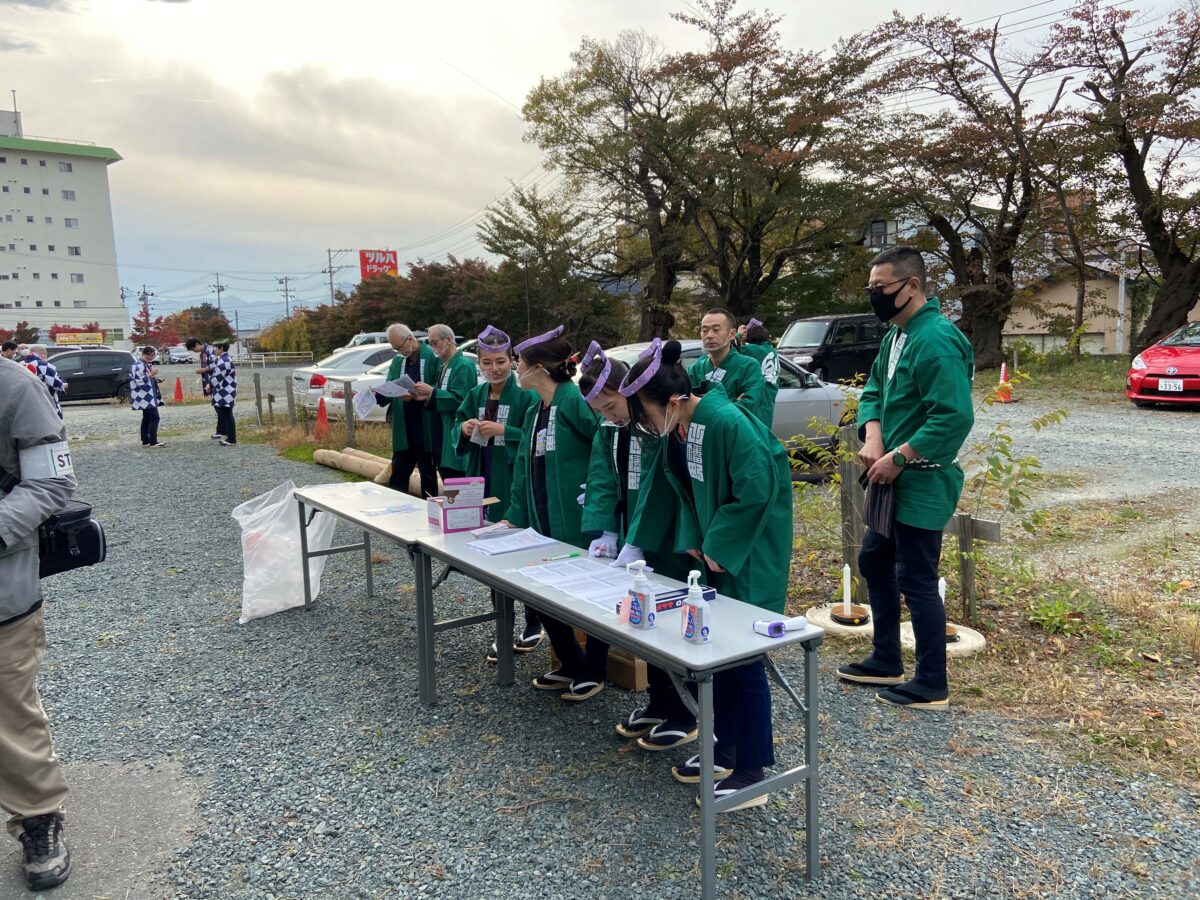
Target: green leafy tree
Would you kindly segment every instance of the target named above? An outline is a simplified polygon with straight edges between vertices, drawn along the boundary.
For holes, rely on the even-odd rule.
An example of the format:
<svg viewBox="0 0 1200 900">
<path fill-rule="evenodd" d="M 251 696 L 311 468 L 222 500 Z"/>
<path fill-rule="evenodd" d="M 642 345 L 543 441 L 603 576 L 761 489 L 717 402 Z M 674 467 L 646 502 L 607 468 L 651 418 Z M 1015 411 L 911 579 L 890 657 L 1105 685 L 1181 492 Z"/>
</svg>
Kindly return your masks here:
<svg viewBox="0 0 1200 900">
<path fill-rule="evenodd" d="M 165 324 L 181 336 L 194 337 L 202 341 L 209 342 L 232 339 L 233 327 L 222 311 L 212 304 L 205 301 L 197 305 L 186 308 L 168 317 Z"/>
</svg>

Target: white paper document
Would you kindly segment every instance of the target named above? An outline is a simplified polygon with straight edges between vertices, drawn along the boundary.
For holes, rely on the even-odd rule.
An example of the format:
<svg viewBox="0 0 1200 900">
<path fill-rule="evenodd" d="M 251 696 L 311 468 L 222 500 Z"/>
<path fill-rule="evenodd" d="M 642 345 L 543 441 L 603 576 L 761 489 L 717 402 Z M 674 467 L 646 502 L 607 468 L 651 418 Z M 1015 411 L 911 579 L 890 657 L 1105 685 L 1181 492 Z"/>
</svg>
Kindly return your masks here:
<svg viewBox="0 0 1200 900">
<path fill-rule="evenodd" d="M 370 517 L 376 517 L 402 513 L 420 512 L 421 508 L 418 504 L 402 504 L 363 510 L 362 515 Z"/>
<path fill-rule="evenodd" d="M 617 602 L 626 595 L 633 584 L 633 577 L 625 570 L 611 568 L 607 563 L 586 559 L 571 559 L 518 568 L 514 571 L 539 583 L 556 589 L 609 611 L 615 611 Z M 648 589 L 656 595 L 671 590 L 669 585 L 649 581 Z"/>
<path fill-rule="evenodd" d="M 410 393 L 415 384 L 407 374 L 402 374 L 400 377 L 392 381 L 385 382 L 373 389 L 378 394 L 385 397 L 402 397 Z"/>
<path fill-rule="evenodd" d="M 481 446 L 486 446 L 490 439 L 486 436 L 482 434 L 478 425 L 476 425 L 471 435 L 470 440 L 471 443 Z"/>
<path fill-rule="evenodd" d="M 362 390 L 355 393 L 353 403 L 355 414 L 360 419 L 365 419 L 370 412 L 378 406 L 375 396 L 370 390 Z"/>
<path fill-rule="evenodd" d="M 542 546 L 548 546 L 557 543 L 555 539 L 541 535 L 532 528 L 527 528 L 512 534 L 493 538 L 477 540 L 467 545 L 472 549 L 487 556 L 492 556 L 536 548 Z"/>
</svg>

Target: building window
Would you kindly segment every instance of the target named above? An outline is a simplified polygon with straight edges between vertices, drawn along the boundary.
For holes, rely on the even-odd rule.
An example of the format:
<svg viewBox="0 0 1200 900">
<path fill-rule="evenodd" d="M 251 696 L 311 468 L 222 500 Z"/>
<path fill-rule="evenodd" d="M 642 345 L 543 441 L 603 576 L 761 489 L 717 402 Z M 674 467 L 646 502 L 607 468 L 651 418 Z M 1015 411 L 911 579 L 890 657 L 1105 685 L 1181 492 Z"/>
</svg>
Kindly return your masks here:
<svg viewBox="0 0 1200 900">
<path fill-rule="evenodd" d="M 11 276 L 12 280 L 19 280 L 19 273 L 12 273 Z"/>
<path fill-rule="evenodd" d="M 46 165 L 46 161 L 44 160 L 40 160 L 39 162 L 39 166 L 41 167 L 45 167 Z"/>
<path fill-rule="evenodd" d="M 43 307 L 43 301 L 35 301 L 35 305 L 38 309 Z"/>
<path fill-rule="evenodd" d="M 5 221 L 9 223 L 13 222 L 13 217 L 10 213 L 5 216 Z"/>
<path fill-rule="evenodd" d="M 70 279 L 72 284 L 79 284 L 84 283 L 84 275 L 81 273 L 71 273 Z"/>
<path fill-rule="evenodd" d="M 27 186 L 23 188 L 23 193 L 27 195 L 31 194 L 31 188 Z"/>
<path fill-rule="evenodd" d="M 76 197 L 74 190 L 68 190 L 64 189 L 62 192 L 62 199 L 65 201 L 75 201 Z"/>
<path fill-rule="evenodd" d="M 5 156 L 0 156 L 0 164 L 6 164 L 7 160 Z"/>
<path fill-rule="evenodd" d="M 81 301 L 77 300 L 73 302 L 73 308 L 87 308 L 87 301 Z"/>
<path fill-rule="evenodd" d="M 21 158 L 20 160 L 20 164 L 23 165 L 27 165 L 28 163 L 28 159 L 26 158 Z"/>
<path fill-rule="evenodd" d="M 12 243 L 11 242 L 8 246 L 9 251 L 15 251 L 16 249 L 16 245 Z"/>
<path fill-rule="evenodd" d="M 51 276 L 51 280 L 58 280 L 59 276 L 58 277 L 58 273 L 52 273 Z"/>
<path fill-rule="evenodd" d="M 48 216 L 44 219 L 46 225 L 52 224 L 53 220 L 52 217 Z"/>
<path fill-rule="evenodd" d="M 64 221 L 65 227 L 69 229 L 77 228 L 79 227 L 78 218 L 65 218 Z"/>
<path fill-rule="evenodd" d="M 124 341 L 123 329 L 108 329 L 103 333 L 105 333 L 109 342 Z"/>
<path fill-rule="evenodd" d="M 55 307 L 61 307 L 62 304 L 61 301 L 53 301 L 54 308 Z"/>
<path fill-rule="evenodd" d="M 6 185 L 4 185 L 1 192 L 5 193 L 9 193 L 9 187 Z"/>
<path fill-rule="evenodd" d="M 30 244 L 29 246 L 29 250 L 30 252 L 34 252 L 38 249 L 36 244 Z"/>
<path fill-rule="evenodd" d="M 40 273 L 39 273 L 34 272 L 32 276 L 34 280 L 40 280 Z M 40 302 L 38 304 L 40 307 Z"/>
<path fill-rule="evenodd" d="M 68 246 L 68 256 L 81 256 L 81 246 Z"/>
<path fill-rule="evenodd" d="M 887 224 L 886 220 L 877 220 L 870 223 L 867 238 L 867 245 L 871 247 L 884 247 L 888 245 Z"/>
<path fill-rule="evenodd" d="M 42 195 L 45 196 L 49 196 L 50 192 L 48 188 L 43 188 L 42 191 Z"/>
<path fill-rule="evenodd" d="M 0 303 L 0 309 L 11 309 L 13 308 L 11 303 Z"/>
<path fill-rule="evenodd" d="M 51 244 L 47 246 L 48 253 L 49 252 L 55 252 L 56 246 L 52 244 Z"/>
<path fill-rule="evenodd" d="M 73 171 L 73 167 L 72 163 L 68 162 L 64 162 L 60 161 L 58 165 L 60 172 L 65 172 L 69 173 Z"/>
<path fill-rule="evenodd" d="M 34 221 L 34 217 L 30 215 L 26 215 L 26 222 L 31 225 Z"/>
<path fill-rule="evenodd" d="M 21 302 L 23 301 L 16 301 L 14 305 L 16 309 L 17 308 L 22 308 L 23 303 Z"/>
</svg>

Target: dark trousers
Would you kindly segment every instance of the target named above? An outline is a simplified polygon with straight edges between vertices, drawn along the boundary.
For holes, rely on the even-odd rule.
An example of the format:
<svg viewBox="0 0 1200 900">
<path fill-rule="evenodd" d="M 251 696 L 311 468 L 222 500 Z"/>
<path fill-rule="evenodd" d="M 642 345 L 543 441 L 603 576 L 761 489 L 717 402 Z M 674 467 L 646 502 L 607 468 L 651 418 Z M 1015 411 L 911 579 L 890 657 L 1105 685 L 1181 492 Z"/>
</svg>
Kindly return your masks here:
<svg viewBox="0 0 1200 900">
<path fill-rule="evenodd" d="M 874 626 L 874 662 L 887 671 L 902 671 L 900 636 L 900 595 L 903 594 L 910 613 L 916 644 L 916 674 L 907 687 L 931 699 L 944 699 L 948 691 L 946 668 L 945 635 L 946 616 L 944 606 L 936 587 L 943 532 L 918 528 L 895 521 L 892 538 L 886 538 L 872 529 L 867 530 L 859 556 L 859 567 L 867 585 Z"/>
<path fill-rule="evenodd" d="M 537 610 L 530 606 L 523 604 L 525 625 L 524 632 L 530 632 L 538 630 L 541 626 L 541 618 Z M 496 604 L 496 593 L 494 589 L 490 591 L 491 602 L 494 610 Z"/>
<path fill-rule="evenodd" d="M 140 430 L 141 440 L 142 446 L 148 446 L 158 443 L 158 430 L 160 419 L 159 409 L 156 407 L 147 407 L 142 410 L 142 416 Z"/>
<path fill-rule="evenodd" d="M 226 441 L 231 444 L 236 443 L 236 426 L 234 416 L 234 410 L 232 406 L 219 406 L 215 407 L 217 415 L 217 433 L 223 435 Z"/>
<path fill-rule="evenodd" d="M 392 472 L 388 486 L 397 491 L 408 492 L 410 481 L 414 468 L 418 469 L 420 474 L 420 496 L 425 497 L 438 495 L 437 475 L 432 453 L 422 450 L 415 450 L 411 448 L 392 453 Z"/>
<path fill-rule="evenodd" d="M 437 468 L 439 474 L 443 482 L 449 478 L 460 478 L 465 477 L 465 471 L 463 470 L 455 469 L 439 465 Z"/>
<path fill-rule="evenodd" d="M 647 663 L 647 675 L 649 702 L 648 711 L 651 716 L 661 718 L 673 724 L 692 726 L 695 722 L 695 717 L 679 695 L 668 673 L 656 666 Z M 687 687 L 695 697 L 695 685 L 688 682 Z"/>
<path fill-rule="evenodd" d="M 775 765 L 770 689 L 763 663 L 760 661 L 715 673 L 713 688 L 713 709 L 716 758 L 725 764 L 740 769 L 755 769 Z"/>
<path fill-rule="evenodd" d="M 586 650 L 580 646 L 575 637 L 573 627 L 558 620 L 542 614 L 541 619 L 543 627 L 560 662 L 563 673 L 577 680 L 590 680 L 601 681 L 605 679 L 609 645 L 591 636 L 587 639 Z"/>
</svg>

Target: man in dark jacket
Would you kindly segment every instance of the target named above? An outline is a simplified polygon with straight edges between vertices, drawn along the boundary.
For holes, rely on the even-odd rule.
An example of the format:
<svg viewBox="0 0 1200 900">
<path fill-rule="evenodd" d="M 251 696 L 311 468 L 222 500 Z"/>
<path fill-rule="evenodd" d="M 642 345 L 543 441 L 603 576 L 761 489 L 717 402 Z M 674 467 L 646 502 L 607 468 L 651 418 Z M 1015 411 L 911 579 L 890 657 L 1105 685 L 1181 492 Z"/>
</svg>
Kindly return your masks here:
<svg viewBox="0 0 1200 900">
<path fill-rule="evenodd" d="M 8 831 L 23 844 L 25 876 L 29 887 L 37 892 L 60 884 L 68 878 L 71 860 L 63 837 L 62 805 L 67 793 L 66 781 L 52 744 L 48 720 L 36 686 L 36 676 L 46 648 L 39 575 L 38 527 L 50 516 L 61 511 L 74 494 L 76 484 L 64 427 L 43 384 L 19 364 L 0 358 L 0 807 L 9 813 Z"/>
</svg>

